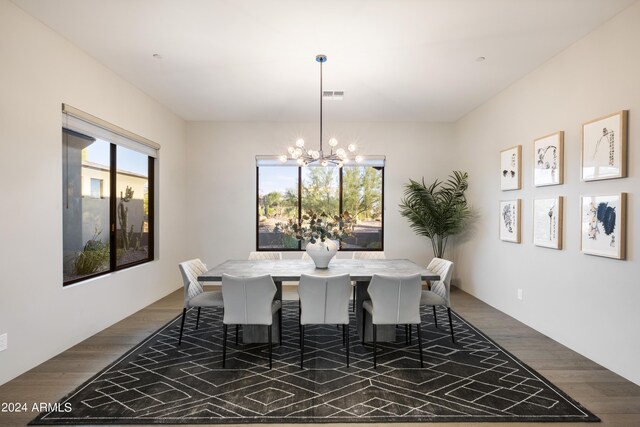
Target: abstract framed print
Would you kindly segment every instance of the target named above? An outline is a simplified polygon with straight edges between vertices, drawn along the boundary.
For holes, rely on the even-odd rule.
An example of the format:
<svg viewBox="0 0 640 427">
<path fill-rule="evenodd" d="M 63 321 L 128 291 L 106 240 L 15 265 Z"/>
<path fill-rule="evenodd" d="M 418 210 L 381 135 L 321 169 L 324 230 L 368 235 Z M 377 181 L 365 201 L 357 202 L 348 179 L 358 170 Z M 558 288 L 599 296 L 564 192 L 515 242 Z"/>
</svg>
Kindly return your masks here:
<svg viewBox="0 0 640 427">
<path fill-rule="evenodd" d="M 581 196 L 581 251 L 586 254 L 594 255 L 618 259 L 625 259 L 626 231 L 626 211 L 627 193 L 614 194 L 616 195 Z"/>
<path fill-rule="evenodd" d="M 562 249 L 563 223 L 563 197 L 559 197 L 544 199 L 535 199 L 533 203 L 533 237 L 534 245 L 549 248 L 558 249 Z"/>
<path fill-rule="evenodd" d="M 520 145 L 500 151 L 500 178 L 501 190 L 514 190 L 521 189 L 521 160 L 522 146 Z"/>
<path fill-rule="evenodd" d="M 582 143 L 582 180 L 589 181 L 627 177 L 627 109 L 583 124 Z"/>
<path fill-rule="evenodd" d="M 520 243 L 521 239 L 521 225 L 520 223 L 521 199 L 514 200 L 500 201 L 499 233 L 500 240 L 502 240 L 507 242 Z"/>
<path fill-rule="evenodd" d="M 534 186 L 539 186 L 558 185 L 563 183 L 563 158 L 564 132 L 560 131 L 534 140 Z"/>
</svg>

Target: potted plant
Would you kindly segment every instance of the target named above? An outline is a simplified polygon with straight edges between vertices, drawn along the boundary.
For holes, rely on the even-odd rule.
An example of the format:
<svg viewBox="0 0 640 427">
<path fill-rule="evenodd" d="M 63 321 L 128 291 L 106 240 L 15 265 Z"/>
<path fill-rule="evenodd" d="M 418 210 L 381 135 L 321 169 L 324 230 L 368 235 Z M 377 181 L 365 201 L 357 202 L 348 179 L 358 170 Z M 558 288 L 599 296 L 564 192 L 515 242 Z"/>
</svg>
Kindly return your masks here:
<svg viewBox="0 0 640 427">
<path fill-rule="evenodd" d="M 283 234 L 293 237 L 301 241 L 307 242 L 305 248 L 308 254 L 314 261 L 317 268 L 327 268 L 330 261 L 337 252 L 339 246 L 333 241 L 349 236 L 352 232 L 353 220 L 348 211 L 332 217 L 323 212 L 317 213 L 312 210 L 308 210 L 302 217 L 300 221 L 289 219 L 287 223 L 277 223 L 275 228 L 279 228 Z"/>
<path fill-rule="evenodd" d="M 435 257 L 443 258 L 449 236 L 461 233 L 471 216 L 471 212 L 464 194 L 468 187 L 468 176 L 467 172 L 453 171 L 446 182 L 441 182 L 436 179 L 429 187 L 424 182 L 424 177 L 421 183 L 413 180 L 405 185 L 404 196 L 399 206 L 401 215 L 409 220 L 411 228 L 419 235 L 424 236 L 430 239 Z"/>
</svg>

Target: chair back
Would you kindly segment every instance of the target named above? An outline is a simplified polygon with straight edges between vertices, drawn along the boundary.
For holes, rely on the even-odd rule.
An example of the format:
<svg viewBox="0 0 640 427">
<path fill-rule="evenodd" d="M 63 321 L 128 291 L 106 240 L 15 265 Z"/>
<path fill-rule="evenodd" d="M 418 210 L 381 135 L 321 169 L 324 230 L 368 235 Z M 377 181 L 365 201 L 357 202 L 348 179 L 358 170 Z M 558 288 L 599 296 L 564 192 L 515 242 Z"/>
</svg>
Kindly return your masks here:
<svg viewBox="0 0 640 427">
<path fill-rule="evenodd" d="M 384 251 L 356 251 L 358 252 L 353 252 L 352 260 L 353 259 L 386 259 L 386 257 Z"/>
<path fill-rule="evenodd" d="M 440 258 L 433 258 L 427 267 L 427 269 L 439 275 L 441 279 L 437 281 L 432 281 L 430 290 L 441 297 L 446 301 L 446 306 L 450 307 L 450 284 L 453 268 L 453 262 Z"/>
<path fill-rule="evenodd" d="M 202 285 L 198 282 L 197 277 L 207 271 L 206 265 L 199 259 L 192 259 L 178 264 L 183 279 L 184 291 L 184 301 L 185 307 L 188 307 L 188 303 L 191 299 L 200 294 L 204 291 Z"/>
<path fill-rule="evenodd" d="M 257 276 L 253 277 L 239 277 L 223 274 L 222 279 L 222 290 L 224 305 L 224 311 L 223 324 L 272 325 L 272 307 L 273 299 L 276 293 L 276 287 L 274 282 L 270 275 Z"/>
<path fill-rule="evenodd" d="M 282 259 L 282 253 L 280 252 L 250 252 L 249 255 L 248 260 L 278 260 Z"/>
<path fill-rule="evenodd" d="M 367 289 L 371 299 L 373 307 L 372 318 L 374 324 L 417 324 L 421 323 L 420 314 L 421 282 L 421 274 L 405 276 L 394 276 L 374 274 Z"/>
<path fill-rule="evenodd" d="M 324 277 L 311 275 L 301 274 L 298 290 L 301 308 L 300 323 L 304 325 L 309 324 L 349 324 L 349 300 L 352 288 L 349 274 Z"/>
</svg>

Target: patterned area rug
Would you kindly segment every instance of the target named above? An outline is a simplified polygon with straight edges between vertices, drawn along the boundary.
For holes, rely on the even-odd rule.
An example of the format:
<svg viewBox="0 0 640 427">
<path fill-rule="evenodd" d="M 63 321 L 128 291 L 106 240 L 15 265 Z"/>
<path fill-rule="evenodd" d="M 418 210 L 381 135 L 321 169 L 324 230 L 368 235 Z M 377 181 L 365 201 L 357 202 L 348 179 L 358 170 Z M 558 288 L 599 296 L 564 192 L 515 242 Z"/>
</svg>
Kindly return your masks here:
<svg viewBox="0 0 640 427">
<path fill-rule="evenodd" d="M 274 346 L 273 370 L 268 370 L 268 349 L 266 345 L 235 345 L 232 327 L 227 352 L 227 369 L 221 368 L 222 346 L 221 310 L 202 310 L 199 329 L 195 329 L 195 312 L 189 313 L 181 346 L 177 347 L 180 318 L 175 319 L 59 402 L 62 411 L 41 413 L 31 424 L 115 424 L 281 423 L 382 422 L 595 421 L 599 419 L 516 358 L 504 350 L 459 316 L 454 314 L 455 345 L 451 342 L 446 311 L 438 312 L 438 329 L 434 327 L 432 309 L 423 312 L 423 331 L 425 367 L 420 369 L 415 329 L 412 346 L 405 345 L 404 327 L 397 328 L 397 343 L 378 343 L 378 369 L 373 370 L 371 345 L 362 346 L 356 335 L 354 318 L 351 324 L 351 366 L 346 368 L 341 329 L 331 326 L 308 326 L 305 333 L 305 370 L 299 369 L 299 346 L 297 302 L 284 302 L 283 346 Z"/>
</svg>

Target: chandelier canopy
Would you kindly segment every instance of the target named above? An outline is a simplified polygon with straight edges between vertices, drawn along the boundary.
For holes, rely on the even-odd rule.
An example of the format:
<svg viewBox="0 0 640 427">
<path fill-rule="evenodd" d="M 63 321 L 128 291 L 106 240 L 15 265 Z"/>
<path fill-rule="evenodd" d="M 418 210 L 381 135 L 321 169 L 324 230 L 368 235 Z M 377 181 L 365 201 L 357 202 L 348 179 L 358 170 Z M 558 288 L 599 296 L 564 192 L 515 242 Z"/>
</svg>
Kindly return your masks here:
<svg viewBox="0 0 640 427">
<path fill-rule="evenodd" d="M 298 165 L 305 166 L 317 162 L 323 166 L 333 165 L 340 167 L 354 160 L 358 163 L 363 162 L 363 157 L 356 154 L 356 145 L 352 143 L 348 145 L 346 150 L 343 148 L 336 148 L 338 144 L 337 139 L 333 137 L 328 140 L 329 148 L 328 153 L 323 150 L 323 100 L 322 77 L 322 64 L 328 60 L 325 55 L 320 54 L 316 56 L 316 60 L 320 65 L 320 143 L 319 150 L 306 149 L 304 139 L 300 138 L 296 140 L 295 145 L 288 147 L 287 153 L 279 156 L 280 161 L 284 163 L 290 160 L 295 160 Z"/>
</svg>

